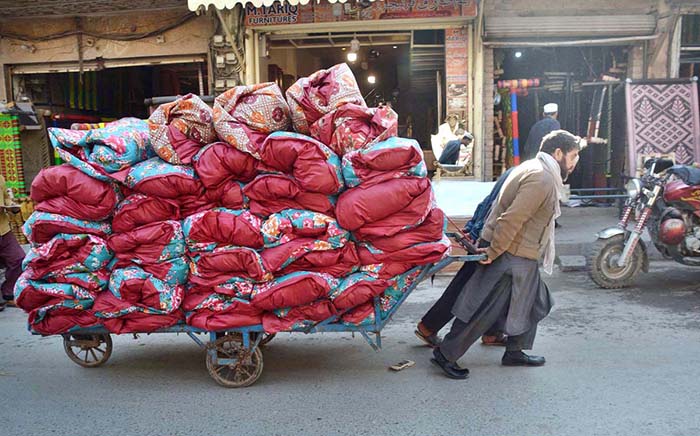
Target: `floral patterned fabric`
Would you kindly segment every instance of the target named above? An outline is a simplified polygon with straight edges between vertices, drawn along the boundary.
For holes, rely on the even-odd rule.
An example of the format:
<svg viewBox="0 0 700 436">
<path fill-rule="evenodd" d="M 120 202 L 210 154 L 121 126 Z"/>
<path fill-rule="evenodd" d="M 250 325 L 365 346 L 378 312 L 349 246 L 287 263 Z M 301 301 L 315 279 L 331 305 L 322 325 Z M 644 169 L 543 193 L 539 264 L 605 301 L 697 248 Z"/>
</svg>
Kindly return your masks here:
<svg viewBox="0 0 700 436">
<path fill-rule="evenodd" d="M 66 234 L 59 234 L 47 243 L 33 248 L 27 255 L 23 262 L 23 269 L 30 279 L 40 280 L 65 274 L 88 272 L 94 272 L 106 268 L 114 254 L 109 248 L 105 240 L 97 236 L 85 234 L 72 235 Z"/>
<path fill-rule="evenodd" d="M 427 177 L 427 168 L 423 157 L 423 153 L 416 140 L 394 137 L 381 142 L 379 142 L 365 148 L 345 154 L 342 161 L 343 176 L 348 187 L 380 183 L 389 180 L 406 176 Z"/>
<path fill-rule="evenodd" d="M 259 158 L 259 151 L 266 136 L 272 132 L 288 130 L 290 126 L 290 113 L 289 108 L 277 84 L 273 83 L 263 83 L 254 85 L 234 87 L 216 98 L 214 106 L 214 125 L 219 138 L 238 150 Z"/>
<path fill-rule="evenodd" d="M 322 253 L 328 253 L 332 260 L 337 259 L 336 254 L 331 252 L 344 246 L 348 242 L 349 234 L 350 233 L 346 232 L 341 234 L 324 239 L 306 238 L 298 238 L 277 246 L 263 250 L 261 254 L 265 266 L 271 273 L 278 273 L 299 259 L 313 252 Z"/>
<path fill-rule="evenodd" d="M 255 248 L 263 248 L 263 237 L 260 230 L 262 223 L 261 219 L 246 210 L 233 210 L 222 208 L 217 208 L 198 213 L 189 217 L 184 220 L 183 227 L 187 248 L 190 252 L 211 251 L 220 246 L 234 245 Z"/>
<path fill-rule="evenodd" d="M 27 312 L 44 307 L 74 307 L 76 303 L 80 303 L 81 307 L 87 309 L 91 308 L 95 298 L 96 291 L 91 292 L 87 289 L 76 284 L 62 283 L 52 283 L 28 279 L 26 274 L 22 274 L 18 280 L 15 287 L 16 291 L 15 302 L 18 306 Z M 104 283 L 100 283 L 103 287 L 97 290 L 103 290 L 104 288 Z"/>
<path fill-rule="evenodd" d="M 136 311 L 151 314 L 169 314 L 180 308 L 184 295 L 184 286 L 169 284 L 146 272 L 142 269 L 134 266 L 113 271 L 109 283 L 109 291 L 115 297 L 136 307 L 122 308 L 118 311 L 113 311 L 97 305 L 94 308 L 96 316 L 103 318 L 115 318 Z"/>
<path fill-rule="evenodd" d="M 306 328 L 334 316 L 336 312 L 332 304 L 326 299 L 306 305 L 275 310 L 274 312 L 266 312 L 263 316 L 262 324 L 265 332 L 271 334 L 280 332 Z"/>
<path fill-rule="evenodd" d="M 129 171 L 126 177 L 125 184 L 130 188 L 144 194 L 156 197 L 172 199 L 178 200 L 187 195 L 203 196 L 204 189 L 202 184 L 196 175 L 192 167 L 169 164 L 157 157 L 140 163 L 132 167 Z"/>
<path fill-rule="evenodd" d="M 213 125 L 213 116 L 212 109 L 208 106 L 197 96 L 193 94 L 188 94 L 172 102 L 163 104 L 152 113 L 148 120 L 149 133 L 152 146 L 156 154 L 165 161 L 172 164 L 190 164 L 195 154 L 204 146 L 215 141 L 216 135 Z"/>
<path fill-rule="evenodd" d="M 258 325 L 262 323 L 262 311 L 256 308 L 247 301 L 242 299 L 216 293 L 190 293 L 186 297 L 182 307 L 186 312 L 186 321 L 188 325 L 208 331 L 216 331 L 245 326 Z"/>
<path fill-rule="evenodd" d="M 306 210 L 294 209 L 286 209 L 274 214 L 273 214 L 261 224 L 260 231 L 264 241 L 265 247 L 270 248 L 286 243 L 298 238 L 314 238 L 328 240 L 335 238 L 339 238 L 347 240 L 349 236 L 348 232 L 340 227 L 335 219 L 320 213 Z"/>
<path fill-rule="evenodd" d="M 48 129 L 49 137 L 52 145 L 61 159 L 92 177 L 105 181 L 110 181 L 113 175 L 153 156 L 150 145 L 148 124 L 144 121 L 134 118 L 125 118 L 108 124 L 103 128 L 88 130 L 76 130 L 53 128 Z"/>
<path fill-rule="evenodd" d="M 263 165 L 261 169 L 271 169 L 293 176 L 303 190 L 311 192 L 316 192 L 328 195 L 338 194 L 344 187 L 340 158 L 331 149 L 315 139 L 294 132 L 276 132 L 268 136 L 262 147 L 261 157 Z"/>
<path fill-rule="evenodd" d="M 259 176 L 245 187 L 243 192 L 250 200 L 250 209 L 252 213 L 262 217 L 266 217 L 286 209 L 300 209 L 309 210 L 331 216 L 335 216 L 335 197 L 317 193 L 306 192 L 301 188 L 296 180 L 289 176 L 273 174 L 265 174 Z"/>
<path fill-rule="evenodd" d="M 172 220 L 149 224 L 127 232 L 112 235 L 108 241 L 110 247 L 115 253 L 117 259 L 138 264 L 149 264 L 162 262 L 182 256 L 185 252 L 184 236 L 180 222 Z"/>
<path fill-rule="evenodd" d="M 112 214 L 116 205 L 121 199 L 121 193 L 116 184 L 99 181 L 69 165 L 65 164 L 42 169 L 32 182 L 31 191 L 31 197 L 36 203 L 35 210 L 68 216 L 82 220 L 95 221 L 101 221 L 109 218 Z"/>
<path fill-rule="evenodd" d="M 304 272 L 297 272 L 276 279 L 270 282 L 256 286 L 253 292 L 251 301 L 254 306 L 262 310 L 272 310 L 280 308 L 301 306 L 312 302 L 321 298 L 327 298 L 332 290 L 338 286 L 338 280 L 328 274 Z"/>
<path fill-rule="evenodd" d="M 68 333 L 77 329 L 92 327 L 100 324 L 100 321 L 88 307 L 92 303 L 87 301 L 79 300 L 66 300 L 60 304 L 44 306 L 31 311 L 28 317 L 29 329 L 33 332 L 44 335 L 51 335 Z"/>
<path fill-rule="evenodd" d="M 107 291 L 99 294 L 95 300 L 93 308 L 101 324 L 109 331 L 116 334 L 131 333 L 149 333 L 169 327 L 184 321 L 184 315 L 179 309 L 167 314 L 153 313 L 161 311 L 154 311 L 148 308 L 121 299 L 115 296 L 112 292 Z"/>
<path fill-rule="evenodd" d="M 92 234 L 104 238 L 108 237 L 112 232 L 111 224 L 107 221 L 100 222 L 80 220 L 67 216 L 44 212 L 34 211 L 23 225 L 23 231 L 28 240 L 33 244 L 45 244 L 59 234 Z"/>
<path fill-rule="evenodd" d="M 328 145 L 337 155 L 342 157 L 347 153 L 365 148 L 375 143 L 383 141 L 398 135 L 398 116 L 393 110 L 387 107 L 375 108 L 368 108 L 364 106 L 350 103 L 346 104 L 327 114 L 311 125 L 310 130 L 310 135 L 321 142 Z"/>
<path fill-rule="evenodd" d="M 348 65 L 343 63 L 326 70 L 320 70 L 308 77 L 300 79 L 285 92 L 291 113 L 292 122 L 295 130 L 300 133 L 307 135 L 310 131 L 310 126 L 325 115 L 346 104 L 350 103 L 362 106 L 366 105 L 353 74 Z"/>
</svg>

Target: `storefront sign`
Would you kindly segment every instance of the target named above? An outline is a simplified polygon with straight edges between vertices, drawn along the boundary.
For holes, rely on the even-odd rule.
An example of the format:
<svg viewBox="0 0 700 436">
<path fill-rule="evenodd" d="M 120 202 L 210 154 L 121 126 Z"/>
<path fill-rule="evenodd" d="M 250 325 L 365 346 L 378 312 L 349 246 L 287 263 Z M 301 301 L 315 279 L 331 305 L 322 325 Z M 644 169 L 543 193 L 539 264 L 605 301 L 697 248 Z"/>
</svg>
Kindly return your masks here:
<svg viewBox="0 0 700 436">
<path fill-rule="evenodd" d="M 446 88 L 447 114 L 457 114 L 461 120 L 467 121 L 468 107 L 468 33 L 466 29 L 463 28 L 459 29 L 445 29 L 445 66 Z"/>
<path fill-rule="evenodd" d="M 355 2 L 329 4 L 324 0 L 318 3 L 314 0 L 305 5 L 291 5 L 286 2 L 276 2 L 268 7 L 264 6 L 257 8 L 250 3 L 246 4 L 246 15 L 245 22 L 247 27 L 257 27 L 275 25 L 339 22 L 346 21 L 359 21 L 391 19 L 456 17 L 475 17 L 477 12 L 475 0 L 396 0 L 376 1 L 371 3 L 366 7 L 361 7 Z"/>
</svg>

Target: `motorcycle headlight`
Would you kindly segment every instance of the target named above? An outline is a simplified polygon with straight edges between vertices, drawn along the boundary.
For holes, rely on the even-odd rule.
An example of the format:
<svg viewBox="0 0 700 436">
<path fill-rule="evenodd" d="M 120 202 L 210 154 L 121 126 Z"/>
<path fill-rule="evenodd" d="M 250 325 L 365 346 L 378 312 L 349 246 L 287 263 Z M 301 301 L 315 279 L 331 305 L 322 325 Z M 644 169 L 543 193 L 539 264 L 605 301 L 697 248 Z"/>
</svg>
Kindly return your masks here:
<svg viewBox="0 0 700 436">
<path fill-rule="evenodd" d="M 633 199 L 637 197 L 641 193 L 642 189 L 642 185 L 639 179 L 632 179 L 626 184 L 625 188 L 630 199 Z"/>
</svg>

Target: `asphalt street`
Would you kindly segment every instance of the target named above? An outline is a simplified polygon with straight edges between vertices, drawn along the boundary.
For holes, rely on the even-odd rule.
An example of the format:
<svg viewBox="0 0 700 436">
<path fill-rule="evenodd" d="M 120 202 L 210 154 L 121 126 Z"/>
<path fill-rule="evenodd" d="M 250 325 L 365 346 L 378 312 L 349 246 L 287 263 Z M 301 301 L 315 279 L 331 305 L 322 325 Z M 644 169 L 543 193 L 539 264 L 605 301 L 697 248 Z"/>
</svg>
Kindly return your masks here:
<svg viewBox="0 0 700 436">
<path fill-rule="evenodd" d="M 546 355 L 547 365 L 540 368 L 509 368 L 499 365 L 503 349 L 475 345 L 460 362 L 472 371 L 468 381 L 448 380 L 429 363 L 430 352 L 413 335 L 414 324 L 440 294 L 449 278 L 424 283 L 409 298 L 383 333 L 383 350 L 377 354 L 358 336 L 347 334 L 279 335 L 264 350 L 264 373 L 253 387 L 227 390 L 215 384 L 206 371 L 204 353 L 185 335 L 116 336 L 112 358 L 101 368 L 83 369 L 66 358 L 60 337 L 37 337 L 26 332 L 26 315 L 17 308 L 0 312 L 0 435 L 100 435 L 350 435 L 633 435 L 700 436 L 700 270 L 657 261 L 635 289 L 608 291 L 596 288 L 585 273 L 559 273 L 547 279 L 557 303 L 551 315 L 541 323 L 533 354 Z M 387 367 L 405 359 L 415 360 L 415 366 L 394 374 Z"/>
</svg>

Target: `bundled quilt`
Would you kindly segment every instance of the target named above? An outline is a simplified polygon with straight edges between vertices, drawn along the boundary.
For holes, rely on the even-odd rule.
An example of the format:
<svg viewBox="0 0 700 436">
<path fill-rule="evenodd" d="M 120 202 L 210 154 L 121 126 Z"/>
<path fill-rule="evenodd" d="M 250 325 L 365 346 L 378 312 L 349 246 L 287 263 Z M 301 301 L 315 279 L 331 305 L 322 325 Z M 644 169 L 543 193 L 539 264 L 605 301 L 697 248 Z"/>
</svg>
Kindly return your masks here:
<svg viewBox="0 0 700 436">
<path fill-rule="evenodd" d="M 374 236 L 390 236 L 408 228 L 415 227 L 422 223 L 431 210 L 434 204 L 434 197 L 430 182 L 427 178 L 403 177 L 376 184 L 367 186 L 362 185 L 356 188 L 347 190 L 338 199 L 336 210 L 338 220 L 341 226 L 351 231 L 359 239 Z"/>
<path fill-rule="evenodd" d="M 303 190 L 311 192 L 316 192 L 328 195 L 334 195 L 340 192 L 344 187 L 341 169 L 341 163 L 339 157 L 325 145 L 310 137 L 290 132 L 276 132 L 267 137 L 262 148 L 261 157 L 264 167 L 293 176 Z"/>
<path fill-rule="evenodd" d="M 252 305 L 248 301 L 214 292 L 189 292 L 183 304 L 183 309 L 186 313 L 186 321 L 188 325 L 208 331 L 216 331 L 245 326 L 261 324 L 263 312 Z"/>
<path fill-rule="evenodd" d="M 290 109 L 293 126 L 296 131 L 303 134 L 309 134 L 310 126 L 325 115 L 346 104 L 350 103 L 364 107 L 366 104 L 358 87 L 354 75 L 347 64 L 340 64 L 326 70 L 320 70 L 308 77 L 300 79 L 289 88 L 286 92 L 287 101 Z"/>
<path fill-rule="evenodd" d="M 427 177 L 427 169 L 421 148 L 415 140 L 393 137 L 382 142 L 345 154 L 342 161 L 343 176 L 348 187 L 365 186 L 382 182 L 406 176 Z"/>
<path fill-rule="evenodd" d="M 211 251 L 218 247 L 229 246 L 241 246 L 255 248 L 263 248 L 263 236 L 261 232 L 262 220 L 246 210 L 233 210 L 222 208 L 217 208 L 198 213 L 190 216 L 184 220 L 183 229 L 187 248 L 190 252 Z"/>
<path fill-rule="evenodd" d="M 127 232 L 141 226 L 159 221 L 178 220 L 180 214 L 179 205 L 175 200 L 162 198 L 137 193 L 129 196 L 118 204 L 112 222 L 112 230 L 116 233 L 120 233 Z"/>
<path fill-rule="evenodd" d="M 337 155 L 341 157 L 350 152 L 366 148 L 377 142 L 384 141 L 391 137 L 398 136 L 398 116 L 393 110 L 387 107 L 375 108 L 370 108 L 360 105 L 348 103 L 325 115 L 310 126 L 310 132 L 311 136 L 330 147 Z"/>
<path fill-rule="evenodd" d="M 195 154 L 206 145 L 214 142 L 216 135 L 214 130 L 212 109 L 208 106 L 196 95 L 188 94 L 170 103 L 166 103 L 158 107 L 151 115 L 148 120 L 151 144 L 156 154 L 165 161 L 172 164 L 190 164 Z"/>
<path fill-rule="evenodd" d="M 245 187 L 243 192 L 250 200 L 250 211 L 263 218 L 286 209 L 302 209 L 316 212 L 335 217 L 334 198 L 323 194 L 304 191 L 295 179 L 289 176 L 277 174 L 267 174 L 259 176 Z"/>
<path fill-rule="evenodd" d="M 102 238 L 106 238 L 113 232 L 109 221 L 88 221 L 57 214 L 36 211 L 32 213 L 23 226 L 23 231 L 29 242 L 33 244 L 45 244 L 59 234 L 92 234 Z"/>
<path fill-rule="evenodd" d="M 271 132 L 288 130 L 290 126 L 290 113 L 289 108 L 277 84 L 273 83 L 263 83 L 249 86 L 240 86 L 233 88 L 216 98 L 214 108 L 214 125 L 219 138 L 235 148 L 258 158 L 264 140 Z"/>
<path fill-rule="evenodd" d="M 170 220 L 158 222 L 142 226 L 127 232 L 112 235 L 108 241 L 110 248 L 115 252 L 117 260 L 132 262 L 138 264 L 150 264 L 162 262 L 182 256 L 185 251 L 184 235 L 179 221 Z"/>
<path fill-rule="evenodd" d="M 121 179 L 118 173 L 152 156 L 152 150 L 150 145 L 148 124 L 144 121 L 134 118 L 125 118 L 108 124 L 104 127 L 90 130 L 76 130 L 53 128 L 48 129 L 50 141 L 61 159 L 92 177 L 105 181 L 110 181 L 112 176 Z"/>
<path fill-rule="evenodd" d="M 100 181 L 91 177 L 72 166 L 65 164 L 48 168 L 42 169 L 32 182 L 31 191 L 31 198 L 36 203 L 35 210 L 69 216 L 80 220 L 97 221 L 105 220 L 112 215 L 117 204 L 121 199 L 121 193 L 115 184 Z"/>
</svg>

